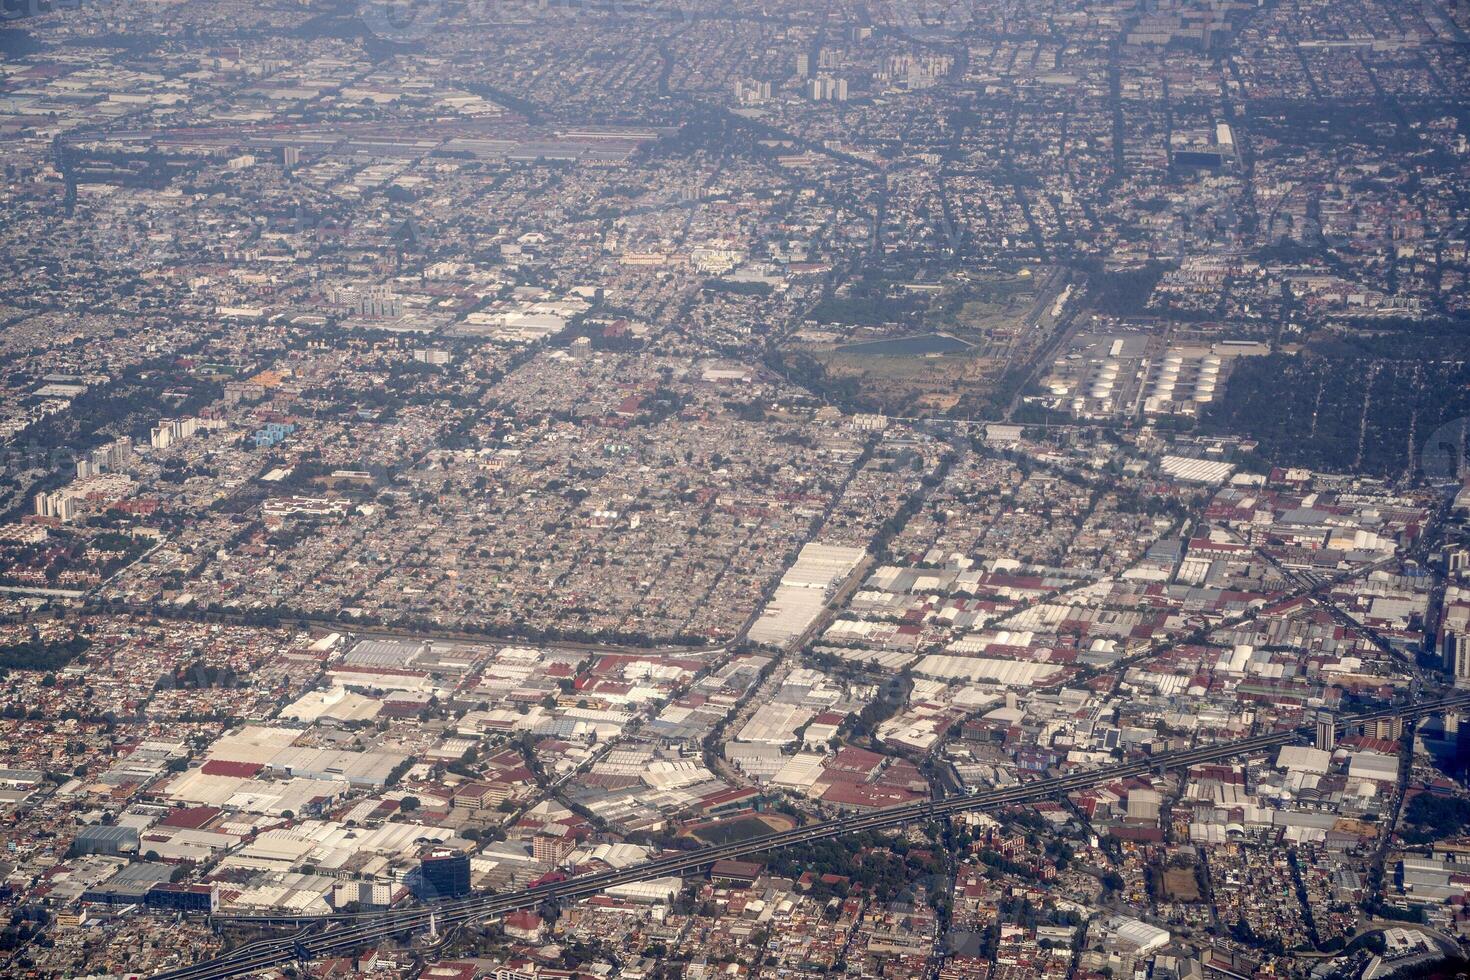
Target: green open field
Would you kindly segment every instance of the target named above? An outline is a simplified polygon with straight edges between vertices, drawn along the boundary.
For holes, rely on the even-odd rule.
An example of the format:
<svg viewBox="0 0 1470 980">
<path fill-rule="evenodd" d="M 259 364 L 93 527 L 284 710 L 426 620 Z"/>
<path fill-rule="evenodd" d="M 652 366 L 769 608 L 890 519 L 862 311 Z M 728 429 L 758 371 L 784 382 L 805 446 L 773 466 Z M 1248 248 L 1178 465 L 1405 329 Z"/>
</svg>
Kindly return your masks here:
<svg viewBox="0 0 1470 980">
<path fill-rule="evenodd" d="M 846 334 L 840 342 L 794 343 L 789 354 L 810 360 L 809 371 L 823 388 L 850 406 L 901 417 L 920 416 L 993 417 L 1002 379 L 1039 349 L 1054 325 L 1049 309 L 1057 292 L 1065 285 L 1065 276 L 1041 269 L 1029 275 L 997 275 L 987 278 L 956 276 L 946 281 L 943 290 L 928 294 L 921 313 L 900 325 L 883 328 L 869 324 L 832 322 L 828 331 Z"/>
<path fill-rule="evenodd" d="M 714 845 L 726 844 L 741 841 L 776 830 L 783 830 L 793 828 L 795 822 L 784 816 L 771 814 L 742 816 L 702 826 L 691 832 L 689 836 L 705 844 Z"/>
</svg>

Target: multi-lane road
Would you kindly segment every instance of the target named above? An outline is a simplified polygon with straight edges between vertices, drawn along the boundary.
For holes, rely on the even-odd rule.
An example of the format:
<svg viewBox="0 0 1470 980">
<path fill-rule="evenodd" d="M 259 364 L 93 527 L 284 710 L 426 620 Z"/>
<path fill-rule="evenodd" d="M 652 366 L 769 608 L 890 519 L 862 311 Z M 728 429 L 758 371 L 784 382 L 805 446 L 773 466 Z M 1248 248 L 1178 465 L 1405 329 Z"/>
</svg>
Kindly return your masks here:
<svg viewBox="0 0 1470 980">
<path fill-rule="evenodd" d="M 856 832 L 882 830 L 958 813 L 1042 801 L 1065 793 L 1157 770 L 1183 767 L 1261 751 L 1312 737 L 1311 728 L 1272 732 L 1030 782 L 1024 785 L 896 806 L 696 850 L 675 852 L 628 868 L 590 874 L 509 893 L 483 895 L 380 913 L 336 916 L 312 921 L 282 917 L 221 917 L 220 922 L 245 925 L 295 926 L 293 934 L 249 943 L 219 957 L 157 975 L 162 980 L 207 980 L 238 976 L 300 958 L 315 958 L 349 951 L 381 941 L 390 936 L 427 928 L 432 915 L 439 930 L 555 901 L 588 897 L 615 885 L 697 872 L 718 861 Z M 1409 705 L 1338 718 L 1338 726 L 1345 729 L 1385 717 L 1416 717 L 1452 708 L 1470 708 L 1470 691 L 1417 701 Z"/>
<path fill-rule="evenodd" d="M 898 806 L 750 838 L 741 842 L 673 853 L 632 867 L 593 874 L 504 894 L 486 895 L 383 912 L 310 918 L 286 916 L 217 916 L 221 925 L 291 927 L 290 935 L 251 942 L 213 959 L 156 975 L 163 980 L 205 980 L 238 976 L 296 959 L 316 958 L 356 949 L 402 933 L 429 928 L 431 915 L 440 930 L 545 903 L 591 896 L 611 886 L 700 871 L 717 861 L 856 832 L 885 829 L 953 814 L 1045 800 L 1076 790 L 1151 771 L 1226 759 L 1312 737 L 1313 731 L 1291 729 L 1154 756 L 1139 760 L 1035 781 L 1002 790 L 989 790 Z M 1341 718 L 1338 725 L 1347 727 L 1387 716 L 1417 716 L 1452 707 L 1470 708 L 1470 693 L 1419 701 L 1408 706 Z M 1386 559 L 1319 581 L 1293 580 L 1293 588 L 1275 599 L 1317 595 L 1340 582 L 1366 574 L 1390 561 Z M 1106 669 L 1115 670 L 1155 652 L 1155 648 L 1180 642 L 1177 635 Z M 1216 626 L 1254 617 L 1254 609 Z"/>
</svg>

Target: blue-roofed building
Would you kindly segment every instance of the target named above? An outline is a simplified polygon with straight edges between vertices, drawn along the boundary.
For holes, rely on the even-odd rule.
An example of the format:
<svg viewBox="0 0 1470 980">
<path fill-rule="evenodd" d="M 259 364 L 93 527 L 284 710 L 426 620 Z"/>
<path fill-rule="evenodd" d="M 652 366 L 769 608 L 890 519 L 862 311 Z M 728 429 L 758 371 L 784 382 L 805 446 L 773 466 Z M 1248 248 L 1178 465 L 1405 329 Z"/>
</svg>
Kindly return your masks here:
<svg viewBox="0 0 1470 980">
<path fill-rule="evenodd" d="M 256 448 L 269 448 L 278 444 L 295 431 L 296 427 L 294 423 L 271 422 L 252 433 L 250 438 Z"/>
</svg>

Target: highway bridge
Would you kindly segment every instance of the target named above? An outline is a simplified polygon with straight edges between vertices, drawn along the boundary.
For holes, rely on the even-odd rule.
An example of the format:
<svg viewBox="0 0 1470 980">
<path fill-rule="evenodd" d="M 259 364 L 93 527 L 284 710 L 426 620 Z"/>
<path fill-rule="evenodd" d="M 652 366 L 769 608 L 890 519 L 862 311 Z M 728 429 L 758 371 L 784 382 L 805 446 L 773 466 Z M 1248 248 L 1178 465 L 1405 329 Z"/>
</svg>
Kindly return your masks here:
<svg viewBox="0 0 1470 980">
<path fill-rule="evenodd" d="M 311 959 L 349 952 L 399 934 L 428 928 L 431 918 L 439 930 L 554 901 L 577 899 L 597 894 L 610 886 L 696 872 L 722 860 L 857 832 L 883 830 L 960 813 L 1037 802 L 1126 777 L 1227 759 L 1313 738 L 1315 729 L 1303 726 L 1033 781 L 1022 785 L 890 807 L 759 836 L 732 843 L 670 853 L 631 867 L 585 875 L 504 894 L 488 894 L 394 910 L 306 919 L 288 916 L 215 916 L 220 925 L 293 926 L 293 934 L 250 942 L 215 958 L 155 975 L 161 980 L 206 980 L 238 976 L 298 959 Z M 1417 717 L 1446 710 L 1470 709 L 1470 692 L 1459 692 L 1399 706 L 1337 718 L 1338 730 L 1347 730 L 1382 718 Z"/>
</svg>

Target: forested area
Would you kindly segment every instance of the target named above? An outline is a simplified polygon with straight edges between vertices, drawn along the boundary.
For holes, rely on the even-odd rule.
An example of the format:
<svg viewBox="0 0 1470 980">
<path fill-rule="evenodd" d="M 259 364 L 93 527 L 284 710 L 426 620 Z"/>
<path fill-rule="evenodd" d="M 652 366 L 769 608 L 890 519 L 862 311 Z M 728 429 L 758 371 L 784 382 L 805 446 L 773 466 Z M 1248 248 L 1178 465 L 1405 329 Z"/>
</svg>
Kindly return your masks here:
<svg viewBox="0 0 1470 980">
<path fill-rule="evenodd" d="M 1333 333 L 1317 339 L 1300 353 L 1241 358 L 1235 365 L 1224 397 L 1202 418 L 1202 429 L 1208 433 L 1246 435 L 1259 441 L 1258 456 L 1271 464 L 1301 466 L 1328 472 L 1358 471 L 1380 477 L 1398 477 L 1420 466 L 1420 452 L 1448 426 L 1459 441 L 1457 421 L 1470 415 L 1470 340 L 1462 324 L 1420 324 L 1412 330 L 1393 323 L 1373 332 Z"/>
<path fill-rule="evenodd" d="M 51 642 L 36 638 L 0 647 L 0 670 L 36 670 L 53 671 L 64 667 L 90 647 L 90 641 L 83 636 L 74 636 L 65 641 Z"/>
</svg>

